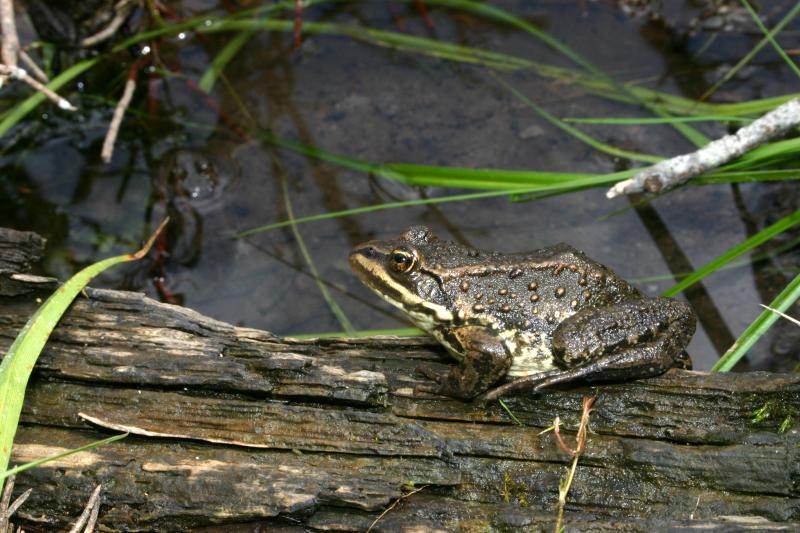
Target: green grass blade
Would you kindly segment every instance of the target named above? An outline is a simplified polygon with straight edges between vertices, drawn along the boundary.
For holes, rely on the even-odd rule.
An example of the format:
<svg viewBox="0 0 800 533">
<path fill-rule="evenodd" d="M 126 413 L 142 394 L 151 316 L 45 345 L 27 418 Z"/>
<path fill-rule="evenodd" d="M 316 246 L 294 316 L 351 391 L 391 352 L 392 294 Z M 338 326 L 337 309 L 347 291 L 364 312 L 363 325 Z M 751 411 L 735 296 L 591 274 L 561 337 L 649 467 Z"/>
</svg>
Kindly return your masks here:
<svg viewBox="0 0 800 533">
<path fill-rule="evenodd" d="M 764 170 L 720 171 L 693 179 L 688 183 L 692 185 L 726 183 L 731 183 L 781 181 L 800 180 L 800 169 L 794 168 L 790 169 Z"/>
<path fill-rule="evenodd" d="M 123 433 L 106 438 L 101 440 L 95 441 L 80 447 L 29 462 L 10 469 L 0 474 L 0 481 L 12 475 L 15 475 L 31 468 L 71 455 L 111 443 L 127 437 L 130 433 Z"/>
<path fill-rule="evenodd" d="M 441 197 L 385 203 L 338 211 L 312 215 L 260 226 L 239 232 L 234 235 L 236 239 L 280 228 L 311 222 L 359 215 L 383 210 L 460 201 L 464 201 L 509 195 L 512 191 L 502 190 L 476 193 L 453 195 Z"/>
<path fill-rule="evenodd" d="M 728 250 L 688 276 L 669 289 L 663 292 L 662 296 L 669 297 L 673 296 L 716 271 L 725 264 L 771 239 L 777 235 L 800 223 L 800 209 L 759 232 Z"/>
<path fill-rule="evenodd" d="M 758 15 L 747 0 L 741 0 L 741 2 L 759 28 L 765 35 L 765 37 L 788 66 L 792 69 L 796 76 L 800 78 L 800 69 L 777 42 L 772 34 L 766 28 Z"/>
<path fill-rule="evenodd" d="M 307 34 L 344 36 L 377 45 L 410 52 L 414 52 L 442 59 L 478 64 L 498 69 L 513 70 L 532 67 L 532 62 L 523 58 L 509 55 L 401 33 L 347 24 L 316 22 L 303 22 L 303 33 Z M 197 28 L 197 32 L 208 33 L 231 31 L 250 31 L 261 30 L 287 32 L 294 32 L 294 21 L 266 19 L 231 20 L 227 19 Z"/>
<path fill-rule="evenodd" d="M 589 135 L 573 127 L 559 119 L 531 100 L 525 95 L 500 77 L 494 76 L 495 80 L 509 91 L 519 100 L 524 103 L 543 118 L 558 128 L 595 149 L 604 153 L 617 157 L 639 161 L 654 163 L 661 161 L 663 157 L 640 153 L 617 148 L 607 144 L 598 141 Z"/>
<path fill-rule="evenodd" d="M 732 346 L 717 362 L 711 370 L 715 372 L 726 372 L 733 368 L 736 364 L 780 316 L 769 310 L 764 310 L 745 330 Z M 771 303 L 769 307 L 781 312 L 786 311 L 800 296 L 800 274 L 793 279 L 793 280 Z"/>
<path fill-rule="evenodd" d="M 141 250 L 135 253 L 122 255 L 106 259 L 89 266 L 77 273 L 53 293 L 35 312 L 18 335 L 0 364 L 0 472 L 4 472 L 7 468 L 23 402 L 27 383 L 33 368 L 48 338 L 59 320 L 76 296 L 80 293 L 93 277 L 113 265 L 138 259 L 144 256 L 152 245 L 156 237 L 166 224 L 166 219 Z"/>
<path fill-rule="evenodd" d="M 478 15 L 504 23 L 522 30 L 540 40 L 577 64 L 583 67 L 590 72 L 597 74 L 601 73 L 597 68 L 575 51 L 548 33 L 509 12 L 493 6 L 482 3 L 466 0 L 430 0 L 426 3 L 433 5 L 438 5 L 464 11 L 468 11 Z"/>
<path fill-rule="evenodd" d="M 735 65 L 729 70 L 702 95 L 698 100 L 705 100 L 718 90 L 724 84 L 732 78 L 742 68 L 767 44 L 790 22 L 800 13 L 800 2 L 798 2 L 758 44 L 752 49 Z"/>
<path fill-rule="evenodd" d="M 285 207 L 292 232 L 299 249 L 307 265 L 312 276 L 329 308 L 339 323 L 346 332 L 351 332 L 355 330 L 344 312 L 332 296 L 325 283 L 324 284 L 310 253 L 307 248 L 300 232 L 294 220 L 294 214 L 292 205 L 290 200 L 288 186 L 286 178 L 281 169 L 281 174 L 280 178 L 284 202 Z"/>
<path fill-rule="evenodd" d="M 609 117 L 603 118 L 591 117 L 573 117 L 561 119 L 565 122 L 581 124 L 608 125 L 649 125 L 668 124 L 684 122 L 733 122 L 750 123 L 752 119 L 741 117 L 735 117 L 724 115 L 706 115 L 704 116 L 680 117 Z"/>
<path fill-rule="evenodd" d="M 0 123 L 0 137 L 4 135 L 6 132 L 40 104 L 47 99 L 43 94 L 36 92 L 12 108 L 10 112 L 6 114 Z M 92 58 L 77 63 L 64 71 L 46 85 L 54 91 L 56 91 L 73 79 L 92 67 L 98 62 L 98 58 Z"/>
<path fill-rule="evenodd" d="M 256 30 L 249 30 L 237 33 L 223 48 L 214 58 L 211 63 L 202 76 L 198 84 L 199 88 L 206 93 L 210 93 L 217 79 L 227 65 L 255 34 Z"/>
</svg>

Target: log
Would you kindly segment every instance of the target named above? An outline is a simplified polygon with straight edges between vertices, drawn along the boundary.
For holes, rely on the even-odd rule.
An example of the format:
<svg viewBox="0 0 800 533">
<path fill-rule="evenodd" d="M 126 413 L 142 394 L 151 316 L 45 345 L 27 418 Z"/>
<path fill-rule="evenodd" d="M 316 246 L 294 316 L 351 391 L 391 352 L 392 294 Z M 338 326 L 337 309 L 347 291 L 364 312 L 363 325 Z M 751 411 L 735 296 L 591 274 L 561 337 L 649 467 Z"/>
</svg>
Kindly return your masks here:
<svg viewBox="0 0 800 533">
<path fill-rule="evenodd" d="M 417 366 L 450 364 L 442 349 L 428 338 L 291 339 L 214 320 L 188 309 L 156 302 L 138 293 L 90 288 L 71 307 L 52 334 L 29 386 L 11 461 L 17 464 L 57 453 L 127 430 L 131 435 L 122 441 L 53 461 L 19 475 L 16 490 L 35 489 L 18 514 L 27 522 L 45 528 L 65 527 L 79 513 L 97 482 L 104 485 L 99 523 L 108 531 L 181 530 L 192 527 L 257 522 L 279 531 L 366 531 L 386 508 L 397 502 L 374 526 L 373 531 L 420 531 L 553 530 L 560 481 L 572 458 L 559 448 L 552 432 L 541 433 L 559 415 L 565 440 L 572 443 L 584 395 L 596 395 L 587 445 L 568 496 L 565 517 L 568 531 L 653 530 L 796 531 L 800 517 L 800 439 L 797 422 L 800 409 L 800 376 L 792 374 L 718 374 L 672 370 L 660 377 L 632 382 L 568 388 L 505 399 L 519 426 L 497 402 L 484 405 L 413 393 Z M 38 304 L 58 286 L 57 281 L 25 273 L 41 252 L 42 240 L 32 235 L 0 229 L 0 263 L 0 349 L 5 350 Z"/>
</svg>

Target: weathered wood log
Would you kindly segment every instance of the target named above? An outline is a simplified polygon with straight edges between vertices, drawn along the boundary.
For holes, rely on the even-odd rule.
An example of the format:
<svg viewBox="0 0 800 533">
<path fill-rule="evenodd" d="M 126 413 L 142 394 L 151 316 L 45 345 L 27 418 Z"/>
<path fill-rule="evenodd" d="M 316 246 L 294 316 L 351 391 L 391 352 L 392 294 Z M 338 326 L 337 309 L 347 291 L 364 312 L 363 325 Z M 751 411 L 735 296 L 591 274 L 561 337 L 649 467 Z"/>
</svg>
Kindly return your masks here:
<svg viewBox="0 0 800 533">
<path fill-rule="evenodd" d="M 76 516 L 96 483 L 104 484 L 100 523 L 109 530 L 178 530 L 195 526 L 261 521 L 285 531 L 320 530 L 363 531 L 394 501 L 413 487 L 424 489 L 406 498 L 379 520 L 372 531 L 399 531 L 406 527 L 476 531 L 491 529 L 550 530 L 553 526 L 559 483 L 571 458 L 558 447 L 552 433 L 539 433 L 560 415 L 569 441 L 579 418 L 582 396 L 597 393 L 588 443 L 568 498 L 566 520 L 570 531 L 697 529 L 795 531 L 800 517 L 800 438 L 797 421 L 800 410 L 800 375 L 762 374 L 715 374 L 674 370 L 658 378 L 594 387 L 566 389 L 508 399 L 507 406 L 524 425 L 519 427 L 498 404 L 480 405 L 413 393 L 416 366 L 449 363 L 440 348 L 427 339 L 292 340 L 210 319 L 190 310 L 156 302 L 137 293 L 90 289 L 74 303 L 55 331 L 39 362 L 27 395 L 12 461 L 20 463 L 73 448 L 122 430 L 133 433 L 127 439 L 43 465 L 18 476 L 17 490 L 33 487 L 35 492 L 18 515 L 47 527 L 60 527 Z M 40 240 L 0 230 L 0 240 L 22 248 L 0 268 L 0 349 L 5 350 L 38 304 L 58 285 L 52 280 L 19 273 L 37 257 Z"/>
</svg>

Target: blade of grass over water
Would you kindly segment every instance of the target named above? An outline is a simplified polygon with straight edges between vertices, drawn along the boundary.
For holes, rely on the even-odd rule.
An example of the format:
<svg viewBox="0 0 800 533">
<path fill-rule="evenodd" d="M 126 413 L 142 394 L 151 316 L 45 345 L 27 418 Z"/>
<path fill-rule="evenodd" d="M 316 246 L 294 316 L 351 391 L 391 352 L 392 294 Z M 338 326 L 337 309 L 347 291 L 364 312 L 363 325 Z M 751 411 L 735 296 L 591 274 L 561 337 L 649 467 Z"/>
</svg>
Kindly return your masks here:
<svg viewBox="0 0 800 533">
<path fill-rule="evenodd" d="M 631 176 L 641 169 L 633 169 L 604 175 L 590 174 L 448 167 L 401 163 L 376 163 L 346 156 L 281 138 L 269 132 L 255 131 L 251 135 L 262 140 L 307 156 L 350 169 L 405 183 L 410 185 L 476 189 L 483 188 L 491 190 L 485 192 L 460 194 L 429 198 L 380 204 L 295 218 L 295 224 L 352 216 L 383 210 L 459 201 L 466 201 L 512 195 L 514 201 L 519 201 L 524 194 L 558 194 L 608 185 Z M 724 168 L 711 174 L 692 180 L 691 185 L 722 183 L 800 179 L 800 169 L 761 170 L 745 171 L 728 170 Z M 287 220 L 256 227 L 236 233 L 234 237 L 239 238 L 292 225 L 291 221 Z"/>
<path fill-rule="evenodd" d="M 446 4 L 503 22 L 527 32 L 534 37 L 544 42 L 588 71 L 593 76 L 603 81 L 609 90 L 621 96 L 630 98 L 636 103 L 648 108 L 656 114 L 663 116 L 668 113 L 657 100 L 647 101 L 641 98 L 626 85 L 618 82 L 558 39 L 510 13 L 499 8 L 464 0 L 445 0 Z M 689 125 L 680 123 L 670 123 L 673 127 L 698 147 L 711 141 Z"/>
<path fill-rule="evenodd" d="M 140 259 L 146 255 L 156 238 L 166 224 L 166 219 L 142 248 L 135 253 L 116 256 L 100 261 L 81 270 L 55 291 L 34 313 L 20 332 L 0 363 L 0 472 L 6 472 L 29 377 L 40 354 L 51 333 L 63 314 L 75 298 L 85 287 L 91 279 L 108 268 L 120 263 Z"/>
<path fill-rule="evenodd" d="M 736 364 L 771 326 L 780 316 L 769 310 L 764 310 L 745 330 L 733 345 L 716 363 L 711 370 L 715 372 L 725 372 L 731 370 Z M 793 280 L 768 306 L 784 313 L 800 296 L 800 274 L 793 279 Z"/>
<path fill-rule="evenodd" d="M 725 265 L 718 268 L 717 271 L 722 271 L 746 267 L 764 262 L 776 257 L 800 245 L 800 236 L 764 253 L 754 256 L 750 259 L 746 260 L 741 259 L 732 261 Z M 628 282 L 640 284 L 663 281 L 680 280 L 692 274 L 692 272 L 685 272 L 681 273 L 667 274 L 630 278 L 626 278 Z"/>
<path fill-rule="evenodd" d="M 345 24 L 317 22 L 303 22 L 303 34 L 320 34 L 344 36 L 374 44 L 405 51 L 421 53 L 436 58 L 478 64 L 503 70 L 515 70 L 532 67 L 532 62 L 526 59 L 506 54 L 468 47 L 446 42 L 396 32 Z M 262 30 L 288 32 L 294 32 L 294 22 L 286 20 L 223 20 L 197 28 L 199 33 L 210 33 L 230 31 L 245 31 Z"/>
<path fill-rule="evenodd" d="M 685 278 L 669 289 L 663 292 L 662 296 L 669 297 L 674 296 L 707 276 L 715 272 L 724 265 L 743 254 L 746 253 L 792 227 L 800 223 L 800 209 L 757 233 L 744 241 L 731 248 Z"/>
<path fill-rule="evenodd" d="M 702 95 L 699 100 L 706 100 L 735 75 L 767 44 L 773 41 L 775 36 L 790 22 L 800 13 L 800 2 L 798 2 L 776 25 L 773 29 L 769 31 L 763 39 L 755 46 L 735 65 L 729 70 Z"/>
<path fill-rule="evenodd" d="M 382 210 L 426 205 L 489 198 L 509 195 L 512 191 L 501 190 L 477 193 L 464 194 L 387 203 L 307 216 L 260 226 L 237 233 L 233 237 L 238 238 L 246 237 L 255 234 L 289 226 L 293 224 L 298 225 L 304 223 L 359 215 Z"/>
<path fill-rule="evenodd" d="M 232 39 L 230 39 L 220 52 L 216 55 L 198 83 L 198 87 L 205 92 L 210 93 L 217 79 L 227 65 L 239 52 L 256 33 L 256 30 L 248 30 L 237 33 Z"/>
<path fill-rule="evenodd" d="M 8 114 L 6 114 L 0 123 L 0 136 L 2 136 L 13 126 L 39 105 L 48 99 L 43 94 L 36 92 L 12 108 Z M 96 57 L 78 62 L 65 70 L 52 80 L 46 86 L 56 92 L 62 87 L 69 82 L 97 64 L 99 60 Z"/>
<path fill-rule="evenodd" d="M 285 174 L 281 168 L 279 168 L 281 186 L 285 207 L 292 232 L 299 249 L 321 293 L 329 308 L 339 323 L 346 332 L 350 332 L 355 331 L 351 323 L 345 313 L 331 295 L 325 283 L 321 281 L 322 279 L 300 233 L 294 220 L 293 208 L 290 200 L 288 186 Z M 280 163 L 273 157 L 274 164 L 280 167 Z"/>
<path fill-rule="evenodd" d="M 745 0 L 741 0 L 741 2 L 759 28 L 771 45 L 798 78 L 800 78 L 800 69 L 777 42 L 772 34 L 766 28 L 758 15 L 753 9 L 749 2 Z"/>
<path fill-rule="evenodd" d="M 548 33 L 509 12 L 497 7 L 477 2 L 466 0 L 425 0 L 429 5 L 437 5 L 474 13 L 483 17 L 502 22 L 522 30 L 543 42 L 588 71 L 597 75 L 602 75 L 601 71 L 575 51 Z"/>
<path fill-rule="evenodd" d="M 498 76 L 492 76 L 496 81 L 510 92 L 519 100 L 524 103 L 543 118 L 558 128 L 595 149 L 604 153 L 617 157 L 639 161 L 654 163 L 662 160 L 663 157 L 640 153 L 617 148 L 607 144 L 598 141 L 589 135 L 567 124 L 559 119 L 531 100 L 509 83 Z"/>
<path fill-rule="evenodd" d="M 570 123 L 606 125 L 649 125 L 666 124 L 682 122 L 735 122 L 748 123 L 753 121 L 750 118 L 721 115 L 708 115 L 704 116 L 682 117 L 618 117 L 596 118 L 587 118 L 577 117 L 563 118 L 562 121 Z"/>
</svg>

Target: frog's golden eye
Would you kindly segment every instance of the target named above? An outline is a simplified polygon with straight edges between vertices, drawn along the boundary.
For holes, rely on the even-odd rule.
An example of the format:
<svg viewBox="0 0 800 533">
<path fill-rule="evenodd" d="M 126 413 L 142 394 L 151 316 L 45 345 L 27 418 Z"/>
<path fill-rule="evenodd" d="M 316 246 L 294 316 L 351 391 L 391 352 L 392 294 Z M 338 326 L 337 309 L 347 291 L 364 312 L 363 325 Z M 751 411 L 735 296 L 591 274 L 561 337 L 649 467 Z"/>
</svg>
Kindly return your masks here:
<svg viewBox="0 0 800 533">
<path fill-rule="evenodd" d="M 408 272 L 416 265 L 416 256 L 412 253 L 406 250 L 396 249 L 390 254 L 390 263 L 392 268 L 397 271 L 403 273 Z"/>
</svg>

